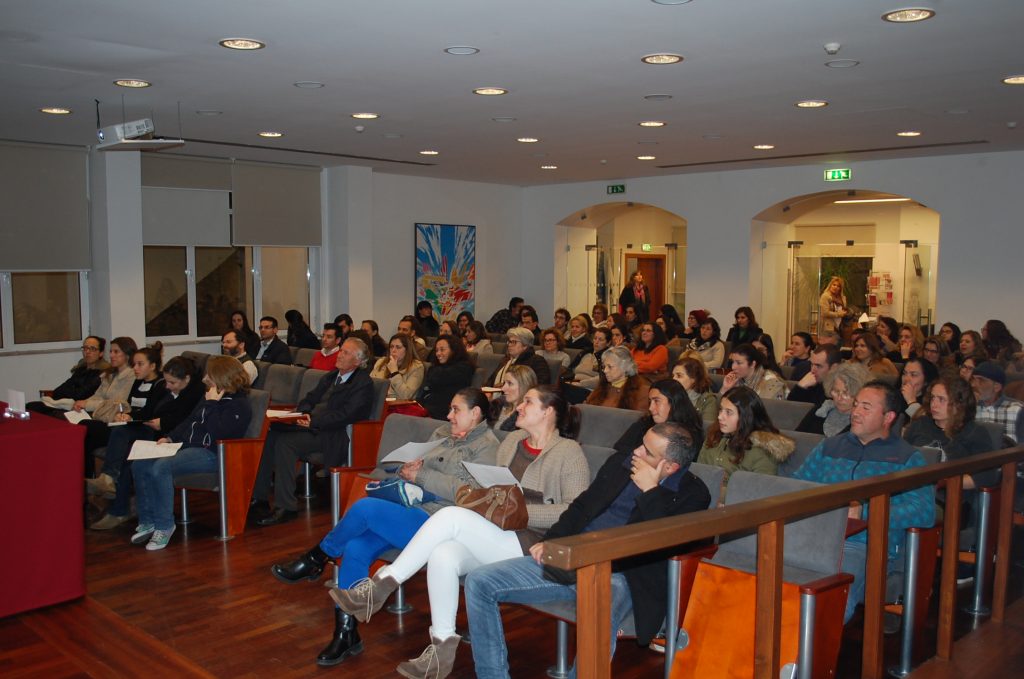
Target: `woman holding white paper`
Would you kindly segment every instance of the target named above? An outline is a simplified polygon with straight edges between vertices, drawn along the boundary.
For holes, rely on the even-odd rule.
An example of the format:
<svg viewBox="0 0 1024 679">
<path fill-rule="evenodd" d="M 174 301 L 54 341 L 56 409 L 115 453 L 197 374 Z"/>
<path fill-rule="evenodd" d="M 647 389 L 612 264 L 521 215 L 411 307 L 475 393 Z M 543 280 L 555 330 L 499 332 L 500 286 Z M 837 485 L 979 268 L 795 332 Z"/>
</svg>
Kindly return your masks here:
<svg viewBox="0 0 1024 679">
<path fill-rule="evenodd" d="M 517 431 L 509 434 L 498 449 L 497 464 L 508 468 L 521 485 L 526 496 L 530 531 L 503 530 L 472 510 L 459 507 L 447 507 L 434 514 L 420 529 L 393 563 L 377 571 L 373 578 L 360 581 L 349 589 L 332 589 L 330 595 L 343 611 L 364 622 L 369 620 L 394 590 L 426 565 L 432 624 L 430 629 L 431 643 L 419 658 L 400 663 L 396 670 L 403 676 L 417 678 L 428 676 L 440 679 L 450 674 L 461 637 L 454 632 L 459 596 L 459 578 L 480 566 L 522 556 L 561 515 L 590 482 L 589 466 L 578 443 L 560 435 L 572 427 L 569 406 L 561 395 L 545 384 L 529 390 L 518 408 Z"/>
<path fill-rule="evenodd" d="M 355 502 L 341 520 L 319 544 L 293 561 L 273 566 L 271 572 L 279 580 L 289 583 L 320 578 L 327 560 L 343 557 L 337 580 L 346 588 L 368 576 L 370 567 L 380 554 L 389 549 L 402 549 L 433 513 L 454 502 L 455 492 L 461 486 L 472 482 L 462 462 L 472 462 L 495 465 L 498 442 L 487 422 L 489 407 L 486 395 L 477 388 L 468 387 L 458 391 L 452 399 L 446 423 L 436 429 L 429 438 L 437 445 L 420 459 L 405 463 L 398 471 L 399 478 L 422 489 L 427 502 L 413 507 L 383 499 L 367 497 Z M 335 629 L 330 642 L 317 657 L 317 664 L 324 666 L 334 665 L 362 650 L 354 618 L 335 608 Z"/>
</svg>

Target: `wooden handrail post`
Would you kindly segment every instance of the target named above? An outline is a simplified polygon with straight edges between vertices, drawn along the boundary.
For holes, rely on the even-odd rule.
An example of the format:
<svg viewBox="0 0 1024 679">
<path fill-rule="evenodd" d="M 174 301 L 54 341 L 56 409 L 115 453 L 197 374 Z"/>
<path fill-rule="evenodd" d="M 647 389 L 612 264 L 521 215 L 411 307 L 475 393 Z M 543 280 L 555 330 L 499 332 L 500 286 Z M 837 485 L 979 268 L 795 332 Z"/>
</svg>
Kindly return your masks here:
<svg viewBox="0 0 1024 679">
<path fill-rule="evenodd" d="M 777 674 L 780 662 L 782 587 L 784 532 L 784 521 L 778 520 L 762 524 L 758 528 L 757 551 L 754 679 L 773 679 Z"/>
<path fill-rule="evenodd" d="M 938 624 L 938 636 L 936 654 L 940 659 L 948 660 L 952 659 L 954 618 L 956 603 L 956 572 L 958 564 L 960 520 L 960 510 L 962 494 L 962 477 L 958 475 L 947 480 L 943 535 Z"/>
<path fill-rule="evenodd" d="M 581 622 L 577 626 L 577 675 L 583 679 L 611 679 L 611 561 L 604 561 L 577 569 L 577 620 Z"/>
<path fill-rule="evenodd" d="M 864 626 L 862 656 L 862 676 L 871 679 L 879 679 L 884 676 L 883 659 L 883 633 L 882 618 L 886 586 L 888 554 L 888 538 L 890 499 L 888 493 L 871 497 L 868 506 L 868 547 L 865 569 Z"/>
<path fill-rule="evenodd" d="M 1007 586 L 1009 570 L 1013 520 L 1013 506 L 1016 476 L 1016 464 L 1008 463 L 1002 466 L 1002 477 L 998 513 L 999 526 L 996 550 L 996 566 L 993 587 L 992 612 L 991 619 L 996 622 L 1003 622 L 1005 614 Z"/>
</svg>

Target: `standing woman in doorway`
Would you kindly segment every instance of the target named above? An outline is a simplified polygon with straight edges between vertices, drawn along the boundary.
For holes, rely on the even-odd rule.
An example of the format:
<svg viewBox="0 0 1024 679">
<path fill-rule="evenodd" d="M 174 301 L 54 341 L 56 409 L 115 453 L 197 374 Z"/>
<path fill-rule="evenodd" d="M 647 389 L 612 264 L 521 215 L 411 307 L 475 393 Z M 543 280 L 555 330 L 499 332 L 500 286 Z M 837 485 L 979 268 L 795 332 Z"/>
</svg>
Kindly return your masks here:
<svg viewBox="0 0 1024 679">
<path fill-rule="evenodd" d="M 846 284 L 841 277 L 833 276 L 820 297 L 819 313 L 820 319 L 819 332 L 827 331 L 841 334 L 841 328 L 844 318 L 848 315 L 849 311 L 844 290 Z"/>
<path fill-rule="evenodd" d="M 649 316 L 649 308 L 651 300 L 651 295 L 648 286 L 644 284 L 644 278 L 642 273 L 638 270 L 633 273 L 631 277 L 630 282 L 623 290 L 619 297 L 620 312 L 625 313 L 627 306 L 634 306 L 639 321 L 642 322 L 647 320 Z"/>
</svg>

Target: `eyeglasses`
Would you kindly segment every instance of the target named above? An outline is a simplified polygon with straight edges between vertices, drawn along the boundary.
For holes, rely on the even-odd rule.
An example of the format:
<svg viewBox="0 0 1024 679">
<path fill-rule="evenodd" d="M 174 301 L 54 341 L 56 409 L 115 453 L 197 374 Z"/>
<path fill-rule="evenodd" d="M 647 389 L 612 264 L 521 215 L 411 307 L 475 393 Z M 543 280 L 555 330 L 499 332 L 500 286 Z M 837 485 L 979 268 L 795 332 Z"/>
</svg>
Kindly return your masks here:
<svg viewBox="0 0 1024 679">
<path fill-rule="evenodd" d="M 81 348 L 82 351 L 94 352 L 98 352 L 102 350 L 97 346 L 94 346 L 84 345 Z"/>
<path fill-rule="evenodd" d="M 517 344 L 521 344 L 523 343 L 519 340 L 514 338 L 508 338 L 506 344 L 508 345 Z"/>
<path fill-rule="evenodd" d="M 832 389 L 831 394 L 833 400 L 845 400 L 851 398 L 851 394 L 847 391 L 840 391 L 836 389 Z"/>
</svg>

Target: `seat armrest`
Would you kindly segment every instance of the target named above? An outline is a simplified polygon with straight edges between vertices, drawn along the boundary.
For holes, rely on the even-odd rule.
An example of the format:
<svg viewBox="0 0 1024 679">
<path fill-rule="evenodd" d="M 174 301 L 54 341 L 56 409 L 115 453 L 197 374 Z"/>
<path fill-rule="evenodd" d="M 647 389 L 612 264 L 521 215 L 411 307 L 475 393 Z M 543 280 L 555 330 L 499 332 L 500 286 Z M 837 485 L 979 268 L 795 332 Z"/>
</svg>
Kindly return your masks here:
<svg viewBox="0 0 1024 679">
<path fill-rule="evenodd" d="M 854 581 L 854 576 L 850 574 L 841 572 L 800 585 L 800 593 L 819 596 L 826 592 L 850 585 Z"/>
</svg>

